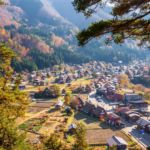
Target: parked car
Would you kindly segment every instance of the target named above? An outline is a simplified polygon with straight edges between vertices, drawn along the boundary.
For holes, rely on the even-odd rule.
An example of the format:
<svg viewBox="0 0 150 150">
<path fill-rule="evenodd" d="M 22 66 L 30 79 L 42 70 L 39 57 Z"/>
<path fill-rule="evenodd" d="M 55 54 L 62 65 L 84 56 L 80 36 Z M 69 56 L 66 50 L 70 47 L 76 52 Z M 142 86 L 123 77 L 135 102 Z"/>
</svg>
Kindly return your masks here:
<svg viewBox="0 0 150 150">
<path fill-rule="evenodd" d="M 97 96 L 97 100 L 101 98 L 100 96 Z"/>
<path fill-rule="evenodd" d="M 98 99 L 98 102 L 102 102 L 102 99 Z"/>
</svg>

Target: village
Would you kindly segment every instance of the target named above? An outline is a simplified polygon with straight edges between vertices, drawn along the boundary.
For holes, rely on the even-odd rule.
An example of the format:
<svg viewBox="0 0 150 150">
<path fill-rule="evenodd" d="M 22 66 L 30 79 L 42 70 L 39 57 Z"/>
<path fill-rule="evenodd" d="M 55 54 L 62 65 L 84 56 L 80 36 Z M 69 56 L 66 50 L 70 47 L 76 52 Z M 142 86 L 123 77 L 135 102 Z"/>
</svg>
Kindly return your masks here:
<svg viewBox="0 0 150 150">
<path fill-rule="evenodd" d="M 141 149 L 150 146 L 150 117 L 150 90 L 147 88 L 150 86 L 149 59 L 144 62 L 140 61 L 135 61 L 128 65 L 122 64 L 121 61 L 112 64 L 103 62 L 90 62 L 86 64 L 79 65 L 71 64 L 72 65 L 64 64 L 60 66 L 56 66 L 42 70 L 29 72 L 23 70 L 21 74 L 14 72 L 11 80 L 13 85 L 15 78 L 22 75 L 22 82 L 19 87 L 19 89 L 29 93 L 29 106 L 26 112 L 25 119 L 19 118 L 16 121 L 20 129 L 27 131 L 27 142 L 31 142 L 39 146 L 44 139 L 44 136 L 48 136 L 52 133 L 57 133 L 62 140 L 67 142 L 68 148 L 74 140 L 73 133 L 77 126 L 76 124 L 80 122 L 85 126 L 87 133 L 87 142 L 96 149 L 105 149 L 112 146 L 112 143 L 119 148 L 126 149 L 135 149 L 133 148 Z"/>
</svg>

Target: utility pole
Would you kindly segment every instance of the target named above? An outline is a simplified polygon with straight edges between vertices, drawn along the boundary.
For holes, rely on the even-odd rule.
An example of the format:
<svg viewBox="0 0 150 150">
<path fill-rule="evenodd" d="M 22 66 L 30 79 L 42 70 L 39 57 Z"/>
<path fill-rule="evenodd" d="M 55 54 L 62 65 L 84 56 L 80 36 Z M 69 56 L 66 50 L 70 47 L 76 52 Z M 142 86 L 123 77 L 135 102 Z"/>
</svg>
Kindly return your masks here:
<svg viewBox="0 0 150 150">
<path fill-rule="evenodd" d="M 147 121 L 149 116 L 149 111 L 147 114 Z"/>
<path fill-rule="evenodd" d="M 138 139 L 140 143 L 140 136 L 141 130 L 139 130 L 139 132 Z"/>
</svg>

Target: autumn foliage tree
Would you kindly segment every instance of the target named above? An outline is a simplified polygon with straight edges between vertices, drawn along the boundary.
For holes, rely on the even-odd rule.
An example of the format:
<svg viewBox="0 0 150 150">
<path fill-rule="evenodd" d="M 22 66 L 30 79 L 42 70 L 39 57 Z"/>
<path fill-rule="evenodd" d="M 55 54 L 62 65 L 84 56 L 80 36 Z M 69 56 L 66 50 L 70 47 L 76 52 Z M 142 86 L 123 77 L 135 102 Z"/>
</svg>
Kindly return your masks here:
<svg viewBox="0 0 150 150">
<path fill-rule="evenodd" d="M 122 75 L 118 75 L 117 78 L 119 85 L 123 87 L 127 86 L 128 82 L 129 82 L 128 77 L 126 74 L 120 74 Z"/>
<path fill-rule="evenodd" d="M 55 133 L 51 133 L 50 137 L 44 142 L 45 150 L 62 150 L 63 146 L 59 139 L 58 135 Z"/>
<path fill-rule="evenodd" d="M 53 85 L 51 85 L 49 89 L 51 94 L 52 94 L 53 97 L 57 97 L 61 95 L 61 91 L 59 86 L 55 84 Z"/>
<path fill-rule="evenodd" d="M 71 94 L 70 92 L 66 92 L 65 96 L 64 97 L 65 102 L 68 106 L 69 104 L 70 106 Z"/>
<path fill-rule="evenodd" d="M 3 77 L 0 78 L 0 149 L 18 150 L 23 149 L 21 150 L 30 149 L 24 142 L 25 136 L 25 134 L 20 132 L 19 131 L 15 124 L 15 119 L 18 117 L 24 117 L 25 115 L 25 110 L 26 110 L 28 106 L 28 102 L 26 101 L 27 95 L 27 94 L 19 90 L 18 89 L 19 86 L 21 82 L 21 78 L 17 78 L 14 83 L 15 87 L 11 87 L 10 82 L 11 84 L 10 80 L 12 76 L 12 72 L 14 71 L 8 71 L 8 70 L 10 63 L 12 57 L 16 57 L 16 55 L 12 52 L 10 48 L 5 45 L 1 45 L 0 48 L 0 64 L 1 68 L 0 72 L 4 73 L 3 74 Z"/>
</svg>

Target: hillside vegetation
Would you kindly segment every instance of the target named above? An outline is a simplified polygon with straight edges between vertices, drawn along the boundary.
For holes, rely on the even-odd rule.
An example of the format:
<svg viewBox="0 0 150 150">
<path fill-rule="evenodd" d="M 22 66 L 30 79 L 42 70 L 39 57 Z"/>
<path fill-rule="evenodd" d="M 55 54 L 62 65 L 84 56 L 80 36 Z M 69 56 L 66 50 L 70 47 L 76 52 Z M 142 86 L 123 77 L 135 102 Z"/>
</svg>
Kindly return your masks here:
<svg viewBox="0 0 150 150">
<path fill-rule="evenodd" d="M 81 14 L 77 14 L 78 19 L 74 16 L 76 16 L 70 1 L 66 0 L 62 0 L 58 2 L 58 0 L 52 2 L 51 0 L 25 0 L 9 0 L 10 6 L 0 6 L 0 11 L 2 16 L 0 27 L 0 43 L 4 43 L 7 42 L 7 46 L 11 47 L 13 51 L 14 51 L 18 54 L 18 58 L 12 60 L 12 67 L 15 67 L 15 70 L 20 71 L 24 69 L 33 70 L 41 69 L 44 67 L 49 67 L 55 65 L 59 65 L 64 62 L 65 63 L 74 63 L 79 64 L 88 62 L 92 60 L 101 61 L 112 62 L 116 62 L 121 59 L 125 63 L 129 63 L 134 58 L 145 59 L 146 55 L 144 51 L 135 50 L 134 43 L 126 41 L 126 45 L 120 46 L 113 43 L 109 46 L 106 46 L 103 40 L 104 39 L 94 40 L 89 43 L 84 47 L 77 47 L 76 33 L 80 30 L 77 28 L 81 28 L 80 23 L 85 26 L 92 20 L 85 20 L 81 21 L 84 16 L 81 16 Z M 102 11 L 101 15 L 104 14 L 102 19 L 107 19 L 112 16 L 108 15 L 109 10 L 108 6 L 107 9 Z M 67 11 L 63 9 L 67 7 Z M 101 20 L 101 17 L 97 18 Z M 64 5 L 67 6 L 63 8 Z M 95 17 L 93 17 L 94 22 Z"/>
</svg>

